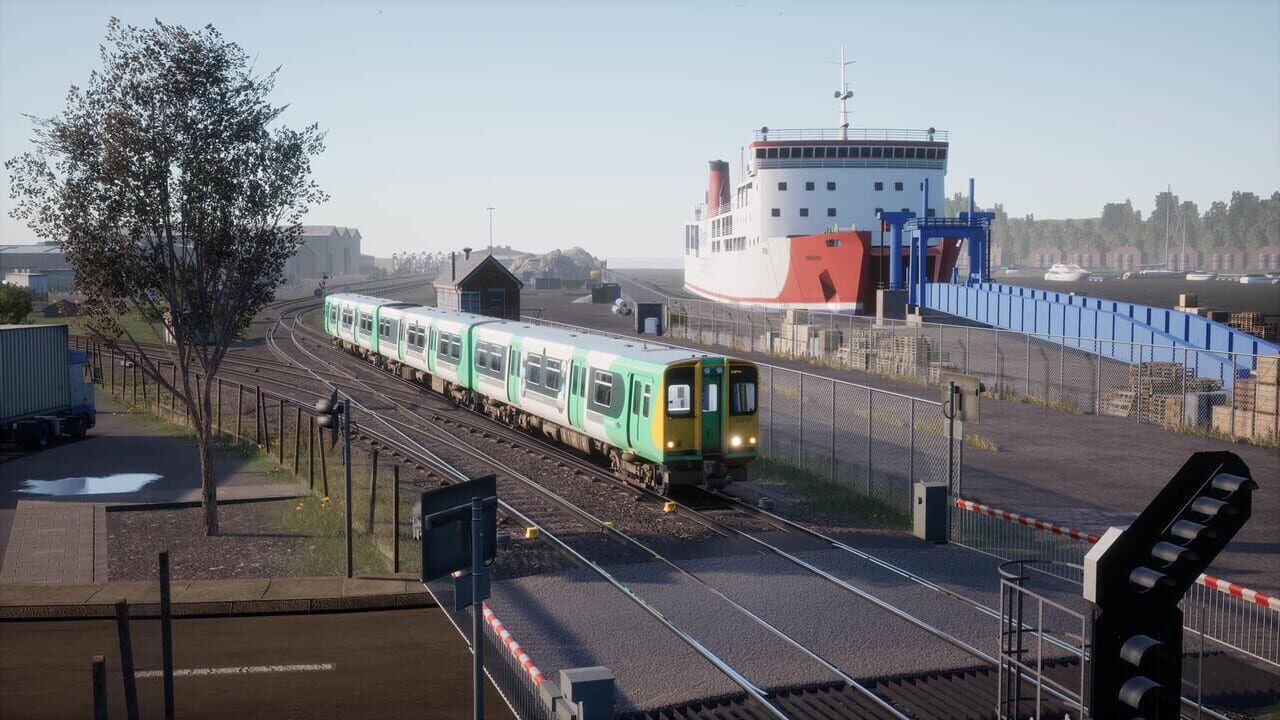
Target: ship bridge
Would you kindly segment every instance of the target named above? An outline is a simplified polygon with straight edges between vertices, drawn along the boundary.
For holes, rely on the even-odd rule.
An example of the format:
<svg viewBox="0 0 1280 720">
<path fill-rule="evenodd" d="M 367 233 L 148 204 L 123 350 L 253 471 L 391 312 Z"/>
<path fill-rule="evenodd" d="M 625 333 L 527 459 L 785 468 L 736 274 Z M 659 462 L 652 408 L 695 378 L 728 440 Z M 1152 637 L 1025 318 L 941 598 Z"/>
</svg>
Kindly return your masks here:
<svg viewBox="0 0 1280 720">
<path fill-rule="evenodd" d="M 844 128 L 784 129 L 772 130 L 766 127 L 755 131 L 750 147 L 752 174 L 761 169 L 810 168 L 907 168 L 945 171 L 949 145 L 948 132 L 931 129 L 858 129 Z"/>
</svg>

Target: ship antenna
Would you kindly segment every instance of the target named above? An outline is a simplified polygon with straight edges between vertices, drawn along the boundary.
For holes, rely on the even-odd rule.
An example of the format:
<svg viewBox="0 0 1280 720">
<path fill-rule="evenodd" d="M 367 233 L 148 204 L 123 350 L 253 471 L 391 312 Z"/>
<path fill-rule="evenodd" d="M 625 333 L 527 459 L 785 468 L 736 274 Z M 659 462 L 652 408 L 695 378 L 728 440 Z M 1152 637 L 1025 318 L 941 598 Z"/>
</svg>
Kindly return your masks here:
<svg viewBox="0 0 1280 720">
<path fill-rule="evenodd" d="M 840 103 L 840 118 L 841 140 L 847 140 L 849 124 L 848 119 L 847 101 L 853 94 L 848 88 L 848 83 L 846 79 L 846 67 L 857 61 L 845 61 L 845 50 L 842 44 L 839 64 L 840 68 L 840 89 L 835 92 L 834 96 Z"/>
</svg>

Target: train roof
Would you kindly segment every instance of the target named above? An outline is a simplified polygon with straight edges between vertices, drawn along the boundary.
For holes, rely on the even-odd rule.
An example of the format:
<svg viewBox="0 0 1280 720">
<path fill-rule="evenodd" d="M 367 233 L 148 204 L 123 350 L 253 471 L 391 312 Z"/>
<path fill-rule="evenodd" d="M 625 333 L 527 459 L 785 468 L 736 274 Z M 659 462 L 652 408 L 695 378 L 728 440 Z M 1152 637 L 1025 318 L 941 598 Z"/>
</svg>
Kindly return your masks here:
<svg viewBox="0 0 1280 720">
<path fill-rule="evenodd" d="M 392 305 L 409 306 L 412 304 L 406 302 L 382 298 L 356 293 L 333 293 L 326 296 L 327 299 L 355 302 L 371 305 L 381 306 Z"/>
<path fill-rule="evenodd" d="M 635 339 L 619 338 L 571 329 L 544 326 L 521 321 L 507 320 L 476 314 L 425 306 L 417 306 L 368 296 L 343 294 L 331 296 L 352 299 L 375 305 L 400 305 L 395 309 L 403 315 L 443 320 L 545 341 L 597 352 L 601 352 L 662 365 L 709 356 L 711 354 L 672 348 L 667 346 L 648 342 L 641 336 Z"/>
</svg>

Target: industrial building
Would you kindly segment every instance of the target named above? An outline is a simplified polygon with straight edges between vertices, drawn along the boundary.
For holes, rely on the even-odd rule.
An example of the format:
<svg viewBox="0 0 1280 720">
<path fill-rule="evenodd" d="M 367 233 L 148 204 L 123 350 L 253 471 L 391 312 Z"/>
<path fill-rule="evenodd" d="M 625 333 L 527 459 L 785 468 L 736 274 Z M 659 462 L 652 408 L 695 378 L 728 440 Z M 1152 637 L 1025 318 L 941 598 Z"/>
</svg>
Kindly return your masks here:
<svg viewBox="0 0 1280 720">
<path fill-rule="evenodd" d="M 0 245 L 0 279 L 27 287 L 26 282 L 18 282 L 19 277 L 44 276 L 35 283 L 46 292 L 69 292 L 73 290 L 74 282 L 74 272 L 58 245 L 50 243 L 31 245 Z"/>
<path fill-rule="evenodd" d="M 284 273 L 284 283 L 294 283 L 323 275 L 337 277 L 361 273 L 361 235 L 357 228 L 328 225 L 303 225 L 303 238 L 297 253 L 286 262 Z"/>
<path fill-rule="evenodd" d="M 507 319 L 520 319 L 520 295 L 523 283 L 496 257 L 487 253 L 474 254 L 467 250 L 462 258 L 455 253 L 451 254 L 449 265 L 434 281 L 438 307 L 447 310 L 458 310 Z"/>
</svg>

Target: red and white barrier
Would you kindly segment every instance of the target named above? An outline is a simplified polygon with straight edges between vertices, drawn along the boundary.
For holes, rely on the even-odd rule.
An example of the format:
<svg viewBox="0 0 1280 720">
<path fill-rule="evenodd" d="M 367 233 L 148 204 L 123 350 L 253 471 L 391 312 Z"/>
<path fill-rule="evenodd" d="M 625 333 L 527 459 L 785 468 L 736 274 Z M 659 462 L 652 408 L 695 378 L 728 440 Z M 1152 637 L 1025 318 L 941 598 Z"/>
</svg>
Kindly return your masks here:
<svg viewBox="0 0 1280 720">
<path fill-rule="evenodd" d="M 955 505 L 961 509 L 986 515 L 1093 544 L 1100 540 L 1098 535 L 1043 521 L 1016 513 L 1001 510 L 972 501 L 956 498 Z M 1280 599 L 1221 579 L 1202 574 L 1197 579 L 1197 583 L 1256 605 L 1280 612 Z"/>
<path fill-rule="evenodd" d="M 523 649 L 508 630 L 503 625 L 489 608 L 487 602 L 482 604 L 484 618 L 490 627 L 500 638 L 510 653 L 520 664 L 537 687 L 546 681 L 544 674 L 539 670 L 530 657 Z"/>
</svg>

